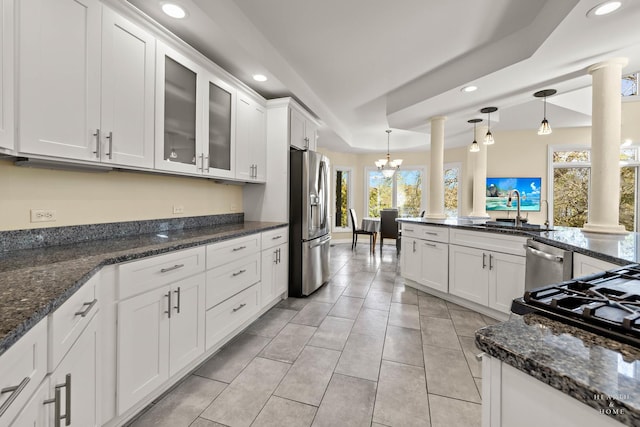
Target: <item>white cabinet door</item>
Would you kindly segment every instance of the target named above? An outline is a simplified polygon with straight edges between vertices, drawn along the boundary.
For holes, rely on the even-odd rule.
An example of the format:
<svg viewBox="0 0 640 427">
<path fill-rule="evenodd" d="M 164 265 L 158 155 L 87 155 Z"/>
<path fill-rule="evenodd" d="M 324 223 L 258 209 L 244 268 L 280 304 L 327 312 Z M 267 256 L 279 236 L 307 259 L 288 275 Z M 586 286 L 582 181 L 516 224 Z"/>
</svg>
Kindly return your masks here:
<svg viewBox="0 0 640 427">
<path fill-rule="evenodd" d="M 416 281 L 420 281 L 421 271 L 421 249 L 420 240 L 412 238 L 402 238 L 401 259 L 401 268 L 403 277 Z"/>
<path fill-rule="evenodd" d="M 424 285 L 443 292 L 448 292 L 448 244 L 426 241 L 418 241 L 421 246 L 420 251 L 420 262 L 421 272 L 419 282 Z"/>
<path fill-rule="evenodd" d="M 292 108 L 290 110 L 290 145 L 297 148 L 302 149 L 309 149 L 308 141 L 306 140 L 305 125 L 306 120 L 303 114 L 296 109 Z"/>
<path fill-rule="evenodd" d="M 573 277 L 575 278 L 598 273 L 620 267 L 621 266 L 578 253 L 573 253 Z"/>
<path fill-rule="evenodd" d="M 28 154 L 37 154 L 92 161 L 100 161 L 98 132 L 100 125 L 100 109 L 101 5 L 98 0 L 22 0 L 18 2 L 19 8 L 19 46 L 20 70 L 19 89 L 20 93 L 19 122 L 20 134 L 19 151 Z"/>
<path fill-rule="evenodd" d="M 274 287 L 276 296 L 288 291 L 289 256 L 288 258 L 289 252 L 288 244 L 283 244 L 278 247 L 279 251 L 278 256 L 278 263 L 276 269 L 276 273 L 274 277 Z"/>
<path fill-rule="evenodd" d="M 80 427 L 89 427 L 99 425 L 97 413 L 97 392 L 101 380 L 97 362 L 99 337 L 98 336 L 98 313 L 91 321 L 62 361 L 50 377 L 49 398 L 54 399 L 58 395 L 60 399 L 58 403 L 50 403 L 48 408 L 50 425 L 55 425 L 55 405 L 59 404 L 61 409 L 61 416 L 67 417 L 59 424 Z M 57 385 L 60 393 L 56 394 Z"/>
<path fill-rule="evenodd" d="M 200 89 L 205 86 L 202 68 L 184 55 L 160 42 L 157 42 L 156 68 L 155 147 L 155 168 L 157 169 L 194 174 L 202 174 L 202 139 L 203 97 Z"/>
<path fill-rule="evenodd" d="M 203 124 L 203 148 L 200 161 L 203 165 L 205 175 L 234 178 L 235 174 L 235 164 L 236 160 L 235 153 L 236 128 L 235 123 L 236 117 L 236 90 L 230 85 L 210 73 L 207 73 L 205 92 Z"/>
<path fill-rule="evenodd" d="M 477 249 L 454 245 L 449 245 L 449 293 L 483 305 L 488 305 L 488 268 L 489 254 Z"/>
<path fill-rule="evenodd" d="M 118 308 L 118 354 L 117 358 L 118 374 L 118 414 L 123 413 L 154 389 L 162 384 L 168 379 L 169 369 L 169 312 L 171 289 L 168 285 L 120 302 Z"/>
<path fill-rule="evenodd" d="M 237 111 L 236 134 L 236 178 L 251 181 L 262 182 L 266 181 L 266 114 L 265 109 L 247 96 L 241 93 L 238 94 Z"/>
<path fill-rule="evenodd" d="M 170 321 L 170 330 L 169 334 L 170 348 L 169 364 L 170 368 L 170 377 L 190 363 L 198 356 L 205 352 L 205 275 L 202 273 L 173 284 L 171 288 L 172 296 L 172 313 Z"/>
<path fill-rule="evenodd" d="M 283 244 L 271 248 L 262 252 L 262 267 L 261 282 L 262 304 L 263 307 L 272 302 L 277 297 L 288 290 L 288 244 Z"/>
<path fill-rule="evenodd" d="M 27 427 L 49 427 L 49 408 L 42 403 L 49 399 L 50 390 L 49 389 L 49 378 L 46 378 L 31 398 L 25 405 L 13 422 L 12 426 Z"/>
<path fill-rule="evenodd" d="M 14 5 L 14 0 L 1 0 L 0 5 L 0 115 L 0 149 L 12 150 L 14 147 L 14 54 L 14 15 L 13 11 Z"/>
<path fill-rule="evenodd" d="M 101 137 L 102 143 L 101 158 L 103 162 L 129 166 L 152 168 L 154 161 L 154 120 L 155 38 L 151 35 L 105 7 L 103 11 L 102 34 L 102 106 Z"/>
<path fill-rule="evenodd" d="M 504 313 L 510 313 L 513 299 L 523 296 L 524 292 L 525 274 L 525 257 L 491 252 L 489 255 L 489 306 Z"/>
</svg>

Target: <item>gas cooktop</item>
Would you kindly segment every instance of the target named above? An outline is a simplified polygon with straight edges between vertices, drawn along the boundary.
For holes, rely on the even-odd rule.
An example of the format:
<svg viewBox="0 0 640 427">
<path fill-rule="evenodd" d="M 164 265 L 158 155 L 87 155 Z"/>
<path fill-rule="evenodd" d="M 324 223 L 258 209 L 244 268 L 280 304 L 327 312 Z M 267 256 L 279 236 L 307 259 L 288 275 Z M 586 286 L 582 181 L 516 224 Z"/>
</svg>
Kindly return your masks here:
<svg viewBox="0 0 640 427">
<path fill-rule="evenodd" d="M 515 299 L 512 304 L 511 311 L 517 314 L 538 313 L 562 322 L 569 323 L 587 330 L 640 347 L 640 264 L 633 264 L 609 271 L 571 280 L 526 291 L 523 298 Z"/>
</svg>

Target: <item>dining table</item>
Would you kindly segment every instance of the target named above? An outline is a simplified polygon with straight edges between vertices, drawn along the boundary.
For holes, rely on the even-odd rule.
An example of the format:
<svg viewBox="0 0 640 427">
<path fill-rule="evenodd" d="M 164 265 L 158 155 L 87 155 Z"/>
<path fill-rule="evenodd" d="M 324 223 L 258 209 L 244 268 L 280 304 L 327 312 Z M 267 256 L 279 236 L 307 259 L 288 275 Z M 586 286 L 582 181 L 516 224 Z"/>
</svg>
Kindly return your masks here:
<svg viewBox="0 0 640 427">
<path fill-rule="evenodd" d="M 372 217 L 366 217 L 362 219 L 361 228 L 366 231 L 373 232 L 373 241 L 372 245 L 370 249 L 372 253 L 375 252 L 376 243 L 378 234 L 380 231 L 380 227 L 381 223 L 380 218 Z"/>
</svg>

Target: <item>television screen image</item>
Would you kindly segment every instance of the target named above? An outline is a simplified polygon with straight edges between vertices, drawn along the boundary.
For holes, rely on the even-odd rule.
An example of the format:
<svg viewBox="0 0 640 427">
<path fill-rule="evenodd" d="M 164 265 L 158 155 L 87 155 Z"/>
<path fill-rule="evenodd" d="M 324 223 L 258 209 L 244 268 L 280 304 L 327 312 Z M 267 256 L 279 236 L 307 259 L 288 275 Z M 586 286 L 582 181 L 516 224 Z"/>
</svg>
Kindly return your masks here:
<svg viewBox="0 0 640 427">
<path fill-rule="evenodd" d="M 512 177 L 510 178 L 486 178 L 486 211 L 517 211 L 517 197 L 513 193 L 512 198 L 511 206 L 507 206 L 510 190 L 517 190 L 520 194 L 520 199 L 521 211 L 541 211 L 540 191 L 541 187 L 541 177 L 526 178 L 520 177 L 518 178 Z"/>
</svg>

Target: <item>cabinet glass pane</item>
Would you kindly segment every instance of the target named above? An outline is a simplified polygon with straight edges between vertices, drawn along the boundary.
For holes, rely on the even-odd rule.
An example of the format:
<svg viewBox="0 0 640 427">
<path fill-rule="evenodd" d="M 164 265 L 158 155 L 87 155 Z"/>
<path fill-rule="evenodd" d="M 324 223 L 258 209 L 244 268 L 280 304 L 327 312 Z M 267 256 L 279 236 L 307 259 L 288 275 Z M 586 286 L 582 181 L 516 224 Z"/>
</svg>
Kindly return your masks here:
<svg viewBox="0 0 640 427">
<path fill-rule="evenodd" d="M 209 87 L 209 166 L 213 168 L 227 170 L 231 170 L 231 94 L 210 82 Z"/>
<path fill-rule="evenodd" d="M 190 164 L 196 164 L 196 143 L 195 139 L 196 131 L 196 73 L 178 63 L 169 57 L 165 57 L 165 112 L 164 159 L 168 161 Z"/>
</svg>

